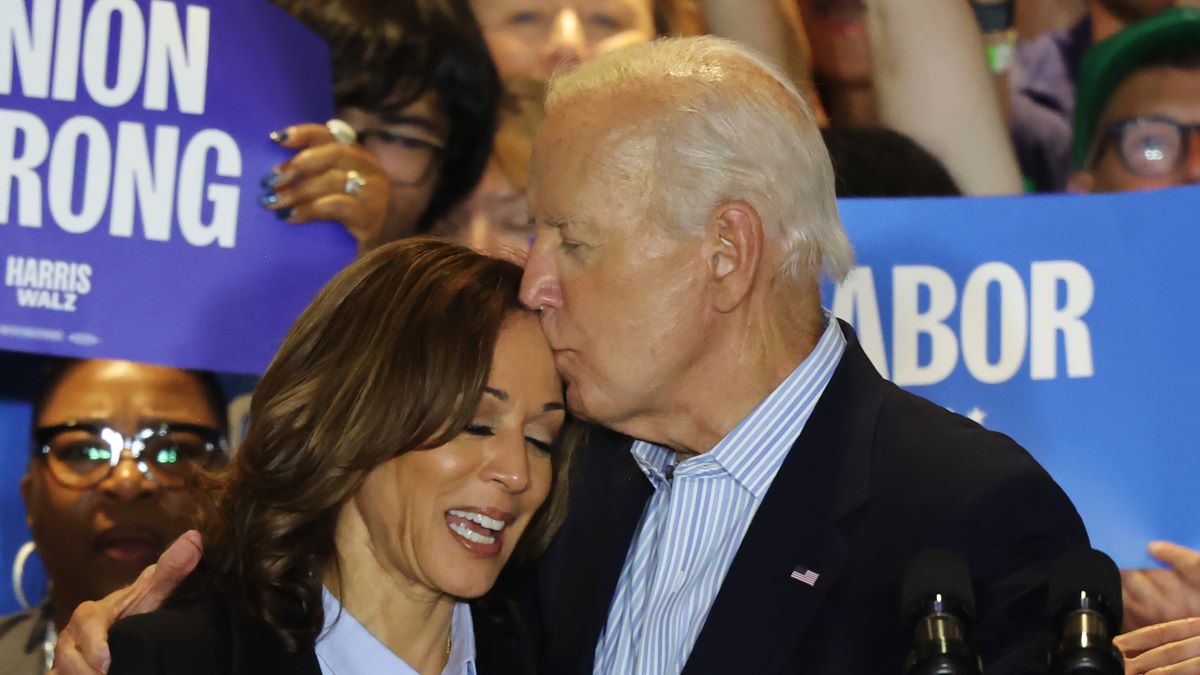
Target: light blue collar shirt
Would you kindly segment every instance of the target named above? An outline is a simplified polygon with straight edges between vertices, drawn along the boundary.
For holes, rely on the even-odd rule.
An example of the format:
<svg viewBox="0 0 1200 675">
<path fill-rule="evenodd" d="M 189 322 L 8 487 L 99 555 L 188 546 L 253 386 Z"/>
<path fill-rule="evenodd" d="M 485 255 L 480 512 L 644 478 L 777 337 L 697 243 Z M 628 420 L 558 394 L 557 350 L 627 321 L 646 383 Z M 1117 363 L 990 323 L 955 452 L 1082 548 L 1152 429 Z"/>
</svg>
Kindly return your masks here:
<svg viewBox="0 0 1200 675">
<path fill-rule="evenodd" d="M 418 675 L 417 671 L 385 646 L 348 612 L 328 590 L 323 588 L 324 627 L 314 647 L 322 675 Z M 451 653 L 441 675 L 477 675 L 475 660 L 475 645 L 470 608 L 466 603 L 459 602 L 454 607 L 451 626 Z"/>
<path fill-rule="evenodd" d="M 681 672 L 706 620 L 707 615 L 754 516 L 785 458 L 798 438 L 843 355 L 846 342 L 837 321 L 828 317 L 826 328 L 815 347 L 802 363 L 709 452 L 676 463 L 678 455 L 668 448 L 636 440 L 630 451 L 655 490 L 643 513 L 624 564 L 605 625 L 595 650 L 594 673 L 606 675 L 673 675 Z"/>
</svg>

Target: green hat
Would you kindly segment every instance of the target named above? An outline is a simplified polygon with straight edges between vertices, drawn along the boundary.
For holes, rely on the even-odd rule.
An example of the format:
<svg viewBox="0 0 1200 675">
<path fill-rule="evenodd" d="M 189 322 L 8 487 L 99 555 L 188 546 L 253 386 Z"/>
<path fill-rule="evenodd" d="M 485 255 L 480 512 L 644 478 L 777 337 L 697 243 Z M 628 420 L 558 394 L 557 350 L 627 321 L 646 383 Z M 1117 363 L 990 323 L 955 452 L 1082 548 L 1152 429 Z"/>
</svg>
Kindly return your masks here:
<svg viewBox="0 0 1200 675">
<path fill-rule="evenodd" d="M 1132 25 L 1105 40 L 1094 45 L 1088 50 L 1082 63 L 1076 97 L 1072 152 L 1076 165 L 1083 167 L 1091 147 L 1094 134 L 1104 108 L 1116 88 L 1131 72 L 1147 61 L 1181 48 L 1195 48 L 1200 46 L 1200 7 L 1180 6 L 1171 8 L 1152 18 Z"/>
</svg>

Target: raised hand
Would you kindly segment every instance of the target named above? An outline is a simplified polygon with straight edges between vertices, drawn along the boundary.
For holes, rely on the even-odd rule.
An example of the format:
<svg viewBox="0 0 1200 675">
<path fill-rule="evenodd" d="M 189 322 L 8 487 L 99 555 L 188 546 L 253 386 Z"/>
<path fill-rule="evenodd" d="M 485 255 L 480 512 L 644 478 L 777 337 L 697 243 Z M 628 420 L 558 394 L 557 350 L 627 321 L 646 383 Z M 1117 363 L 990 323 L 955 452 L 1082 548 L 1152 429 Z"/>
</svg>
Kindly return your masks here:
<svg viewBox="0 0 1200 675">
<path fill-rule="evenodd" d="M 49 675 L 90 675 L 107 672 L 111 662 L 107 639 L 110 627 L 122 618 L 158 609 L 167 597 L 191 572 L 199 562 L 202 554 L 202 541 L 199 532 L 191 530 L 182 535 L 164 551 L 156 563 L 146 568 L 132 585 L 112 593 L 98 601 L 88 601 L 79 605 L 73 613 L 67 626 L 60 632 L 55 652 L 55 663 Z"/>
</svg>

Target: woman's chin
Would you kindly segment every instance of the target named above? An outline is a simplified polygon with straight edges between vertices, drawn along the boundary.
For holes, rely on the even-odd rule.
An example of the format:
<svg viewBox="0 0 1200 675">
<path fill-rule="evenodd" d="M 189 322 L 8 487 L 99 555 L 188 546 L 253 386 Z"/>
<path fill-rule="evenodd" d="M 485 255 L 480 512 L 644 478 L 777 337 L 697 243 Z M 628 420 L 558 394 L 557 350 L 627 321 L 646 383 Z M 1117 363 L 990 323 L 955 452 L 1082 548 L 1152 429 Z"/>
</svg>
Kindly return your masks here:
<svg viewBox="0 0 1200 675">
<path fill-rule="evenodd" d="M 476 571 L 463 570 L 458 574 L 453 574 L 453 578 L 446 578 L 439 584 L 441 592 L 456 598 L 464 600 L 470 600 L 478 598 L 488 593 L 495 584 L 498 574 L 490 574 L 484 575 Z"/>
</svg>

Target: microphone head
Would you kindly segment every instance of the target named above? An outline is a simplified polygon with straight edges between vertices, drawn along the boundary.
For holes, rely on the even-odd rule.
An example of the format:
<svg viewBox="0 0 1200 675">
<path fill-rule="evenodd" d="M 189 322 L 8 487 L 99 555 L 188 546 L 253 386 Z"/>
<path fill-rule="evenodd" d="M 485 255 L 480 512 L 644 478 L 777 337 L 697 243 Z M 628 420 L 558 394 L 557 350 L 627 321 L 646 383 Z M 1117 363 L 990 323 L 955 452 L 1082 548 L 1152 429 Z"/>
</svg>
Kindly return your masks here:
<svg viewBox="0 0 1200 675">
<path fill-rule="evenodd" d="M 1110 631 L 1115 633 L 1119 628 L 1123 619 L 1123 606 L 1120 574 L 1116 565 L 1109 556 L 1092 548 L 1081 548 L 1069 552 L 1061 557 L 1055 565 L 1049 584 L 1047 613 L 1057 621 L 1064 614 L 1081 609 L 1090 609 L 1102 613 L 1108 622 Z"/>
<path fill-rule="evenodd" d="M 974 598 L 969 570 L 963 558 L 954 552 L 943 549 L 925 549 L 911 558 L 905 568 L 902 586 L 902 619 L 907 625 L 921 614 L 929 613 L 932 604 L 939 602 L 945 606 L 940 610 L 959 614 L 969 623 L 973 620 L 975 611 Z"/>
</svg>

